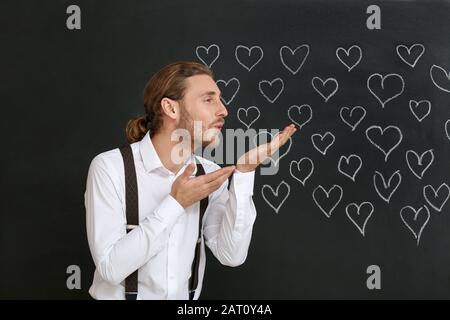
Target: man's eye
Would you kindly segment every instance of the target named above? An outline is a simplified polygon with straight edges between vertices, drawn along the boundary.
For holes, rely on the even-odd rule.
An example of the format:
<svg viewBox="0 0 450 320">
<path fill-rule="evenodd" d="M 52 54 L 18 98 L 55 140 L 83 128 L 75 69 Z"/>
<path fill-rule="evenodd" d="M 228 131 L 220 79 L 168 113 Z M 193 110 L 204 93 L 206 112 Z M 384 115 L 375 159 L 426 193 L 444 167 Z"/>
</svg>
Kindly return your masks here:
<svg viewBox="0 0 450 320">
<path fill-rule="evenodd" d="M 206 99 L 205 101 L 209 103 L 210 102 L 213 100 L 210 98 Z"/>
</svg>

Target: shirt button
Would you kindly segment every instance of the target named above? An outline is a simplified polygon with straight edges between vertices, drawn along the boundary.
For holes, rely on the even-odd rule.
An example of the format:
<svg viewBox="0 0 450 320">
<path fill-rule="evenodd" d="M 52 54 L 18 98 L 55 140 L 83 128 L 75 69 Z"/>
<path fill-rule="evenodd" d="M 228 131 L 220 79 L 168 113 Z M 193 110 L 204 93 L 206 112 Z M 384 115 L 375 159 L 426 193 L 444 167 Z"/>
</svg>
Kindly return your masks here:
<svg viewBox="0 0 450 320">
<path fill-rule="evenodd" d="M 174 280 L 174 276 L 172 274 L 169 278 L 170 280 Z"/>
</svg>

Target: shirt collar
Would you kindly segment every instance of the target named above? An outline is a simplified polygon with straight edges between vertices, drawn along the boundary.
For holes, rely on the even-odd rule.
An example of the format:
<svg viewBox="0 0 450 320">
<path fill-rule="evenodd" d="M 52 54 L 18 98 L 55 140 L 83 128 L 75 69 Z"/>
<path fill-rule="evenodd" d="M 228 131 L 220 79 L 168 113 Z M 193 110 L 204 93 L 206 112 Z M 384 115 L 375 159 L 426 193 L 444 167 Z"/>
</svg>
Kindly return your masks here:
<svg viewBox="0 0 450 320">
<path fill-rule="evenodd" d="M 168 171 L 164 166 L 161 161 L 159 155 L 158 155 L 150 137 L 149 130 L 139 143 L 140 152 L 143 162 L 144 167 L 147 172 L 150 172 L 155 169 L 159 168 L 163 168 Z M 182 169 L 180 169 L 180 172 L 184 171 L 184 167 L 193 162 L 199 163 L 199 161 L 192 152 L 191 155 L 185 162 Z M 197 171 L 197 166 L 196 166 L 192 175 L 195 175 Z"/>
</svg>

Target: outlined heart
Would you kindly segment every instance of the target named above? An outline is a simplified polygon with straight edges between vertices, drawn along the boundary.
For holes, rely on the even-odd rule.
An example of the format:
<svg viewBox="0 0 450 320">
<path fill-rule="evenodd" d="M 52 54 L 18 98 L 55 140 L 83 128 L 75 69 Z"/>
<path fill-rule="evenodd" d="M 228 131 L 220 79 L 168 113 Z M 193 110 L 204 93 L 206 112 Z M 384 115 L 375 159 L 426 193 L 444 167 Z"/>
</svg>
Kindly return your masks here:
<svg viewBox="0 0 450 320">
<path fill-rule="evenodd" d="M 279 52 L 281 61 L 284 67 L 288 70 L 294 75 L 297 74 L 305 62 L 309 54 L 310 49 L 308 44 L 304 44 L 297 47 L 293 50 L 287 46 L 282 46 Z"/>
<path fill-rule="evenodd" d="M 431 102 L 428 100 L 419 100 L 421 101 L 410 100 L 409 102 L 409 106 L 412 113 L 419 122 L 420 122 L 428 116 L 431 110 Z"/>
<path fill-rule="evenodd" d="M 355 178 L 362 166 L 362 162 L 361 157 L 355 154 L 352 154 L 347 157 L 345 156 L 341 156 L 338 162 L 338 171 L 349 178 L 354 182 L 355 182 Z"/>
<path fill-rule="evenodd" d="M 425 51 L 425 47 L 421 44 L 414 44 L 409 47 L 408 47 L 404 45 L 400 45 L 396 46 L 396 51 L 401 60 L 407 64 L 411 67 L 414 68 L 420 58 L 424 53 Z"/>
<path fill-rule="evenodd" d="M 268 205 L 278 214 L 281 207 L 288 197 L 290 193 L 290 185 L 283 180 L 278 185 L 275 191 L 273 189 L 270 185 L 264 184 L 261 190 L 262 196 Z M 273 202 L 279 202 L 274 204 Z"/>
<path fill-rule="evenodd" d="M 371 202 L 362 202 L 361 204 L 351 203 L 347 205 L 345 209 L 347 216 L 350 220 L 357 228 L 364 238 L 365 235 L 365 231 L 367 223 L 371 217 L 374 211 L 374 208 Z"/>
<path fill-rule="evenodd" d="M 359 64 L 362 58 L 362 51 L 360 47 L 356 45 L 352 45 L 351 47 L 347 49 L 347 50 L 342 47 L 337 48 L 336 52 L 336 56 L 342 64 L 346 67 L 347 67 L 349 73 L 354 67 L 355 67 Z"/>
<path fill-rule="evenodd" d="M 433 65 L 430 69 L 430 76 L 433 83 L 436 87 L 448 93 L 450 93 L 450 70 L 446 71 L 444 68 L 437 65 Z"/>
<path fill-rule="evenodd" d="M 339 204 L 341 200 L 343 195 L 343 191 L 340 186 L 335 184 L 327 191 L 320 185 L 314 189 L 312 196 L 314 201 L 320 210 L 324 213 L 327 218 L 330 218 L 332 214 L 335 209 Z"/>
<path fill-rule="evenodd" d="M 373 181 L 374 187 L 377 193 L 385 202 L 389 203 L 392 196 L 401 184 L 402 178 L 399 170 L 396 170 L 390 177 L 387 183 L 384 177 L 380 172 L 376 171 L 373 177 Z"/>
<path fill-rule="evenodd" d="M 259 90 L 264 97 L 271 103 L 275 102 L 284 90 L 284 83 L 282 79 L 280 78 L 276 78 L 271 81 L 265 80 L 260 81 L 259 84 Z"/>
<path fill-rule="evenodd" d="M 327 150 L 333 145 L 335 141 L 335 137 L 331 132 L 327 131 L 324 135 L 317 133 L 312 135 L 311 138 L 312 143 L 315 149 L 317 150 L 324 155 L 326 155 Z"/>
<path fill-rule="evenodd" d="M 211 44 L 211 45 L 207 47 L 203 46 L 197 46 L 196 49 L 196 55 L 200 61 L 206 65 L 210 68 L 216 61 L 219 58 L 220 54 L 220 47 L 216 44 Z"/>
<path fill-rule="evenodd" d="M 257 46 L 253 46 L 250 48 L 246 46 L 242 45 L 238 45 L 235 50 L 235 57 L 238 63 L 242 66 L 248 71 L 251 71 L 263 58 L 263 51 L 261 47 Z"/>
<path fill-rule="evenodd" d="M 239 108 L 237 112 L 237 117 L 239 121 L 243 124 L 249 129 L 251 125 L 257 121 L 259 119 L 260 115 L 260 110 L 255 106 L 251 106 L 246 109 L 244 108 Z"/>
<path fill-rule="evenodd" d="M 359 124 L 364 118 L 366 114 L 366 110 L 362 107 L 360 106 L 356 106 L 351 109 L 351 110 L 347 107 L 342 107 L 340 110 L 340 116 L 344 123 L 348 125 L 354 131 Z"/>
<path fill-rule="evenodd" d="M 417 178 L 421 179 L 426 171 L 432 164 L 434 160 L 434 153 L 433 149 L 429 149 L 421 154 L 420 157 L 416 152 L 412 150 L 408 150 L 406 153 L 406 161 L 408 166 L 411 171 Z"/>
<path fill-rule="evenodd" d="M 338 90 L 339 86 L 337 80 L 334 78 L 327 78 L 325 81 L 320 78 L 316 76 L 312 78 L 312 85 L 315 91 L 317 92 L 323 97 L 325 102 L 329 102 L 328 101 L 331 97 L 335 95 Z"/>
<path fill-rule="evenodd" d="M 240 88 L 240 83 L 238 79 L 233 77 L 227 81 L 223 80 L 219 80 L 216 82 L 222 93 L 222 101 L 227 105 L 231 103 L 237 94 Z"/>
<path fill-rule="evenodd" d="M 442 209 L 448 200 L 450 196 L 450 190 L 449 186 L 445 183 L 442 183 L 437 190 L 431 185 L 426 185 L 423 189 L 423 195 L 425 199 L 432 208 L 437 211 L 441 213 Z"/>
<path fill-rule="evenodd" d="M 401 219 L 406 226 L 412 233 L 414 237 L 417 241 L 417 245 L 419 245 L 420 239 L 423 231 L 425 227 L 428 223 L 430 216 L 429 210 L 425 204 L 417 210 L 411 206 L 406 206 L 401 209 L 400 214 Z"/>
<path fill-rule="evenodd" d="M 403 138 L 403 135 L 400 129 L 396 126 L 390 125 L 383 129 L 379 126 L 373 125 L 366 129 L 366 136 L 369 141 L 377 148 L 382 151 L 385 156 L 385 162 L 386 162 L 391 152 L 395 150 L 401 142 Z M 385 141 L 382 139 L 385 133 L 388 135 L 388 141 L 390 138 L 391 142 L 385 143 L 385 146 L 380 145 Z"/>
<path fill-rule="evenodd" d="M 306 104 L 300 105 L 302 106 L 293 105 L 288 108 L 288 116 L 291 121 L 298 125 L 300 130 L 307 122 L 308 124 L 312 118 L 312 110 L 310 106 Z"/>
<path fill-rule="evenodd" d="M 385 104 L 401 95 L 404 91 L 405 85 L 403 78 L 399 75 L 394 73 L 388 74 L 384 76 L 378 73 L 370 75 L 367 81 L 367 87 L 371 94 L 379 101 L 383 109 Z"/>
<path fill-rule="evenodd" d="M 290 163 L 290 173 L 292 177 L 298 181 L 299 181 L 304 187 L 306 182 L 313 173 L 314 171 L 314 165 L 313 161 L 309 158 L 308 157 L 304 157 L 299 160 L 300 161 L 292 160 Z"/>
</svg>

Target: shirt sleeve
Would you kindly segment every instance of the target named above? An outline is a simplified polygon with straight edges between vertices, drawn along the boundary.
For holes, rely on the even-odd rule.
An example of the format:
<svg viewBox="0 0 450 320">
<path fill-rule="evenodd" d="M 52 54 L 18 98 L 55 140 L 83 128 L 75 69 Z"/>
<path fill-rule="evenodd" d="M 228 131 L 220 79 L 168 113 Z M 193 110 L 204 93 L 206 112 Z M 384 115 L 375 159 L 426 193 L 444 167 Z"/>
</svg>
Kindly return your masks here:
<svg viewBox="0 0 450 320">
<path fill-rule="evenodd" d="M 228 191 L 228 179 L 222 185 L 212 196 L 205 214 L 204 229 L 204 235 L 206 244 L 211 250 L 214 255 L 222 264 L 234 267 L 242 264 L 246 259 L 251 239 L 254 222 L 256 218 L 256 209 L 252 198 L 253 192 L 255 170 L 243 173 L 236 170 L 233 174 L 230 187 Z"/>
<path fill-rule="evenodd" d="M 155 210 L 143 220 L 141 220 L 138 226 L 128 233 L 126 231 L 126 216 L 121 199 L 110 174 L 114 170 L 108 170 L 103 159 L 98 156 L 93 159 L 89 168 L 85 194 L 86 222 L 88 242 L 95 265 L 102 278 L 114 285 L 121 283 L 125 278 L 146 263 L 150 258 L 163 249 L 169 240 L 169 233 L 179 216 L 185 212 L 184 208 L 171 196 L 167 195 Z"/>
</svg>

